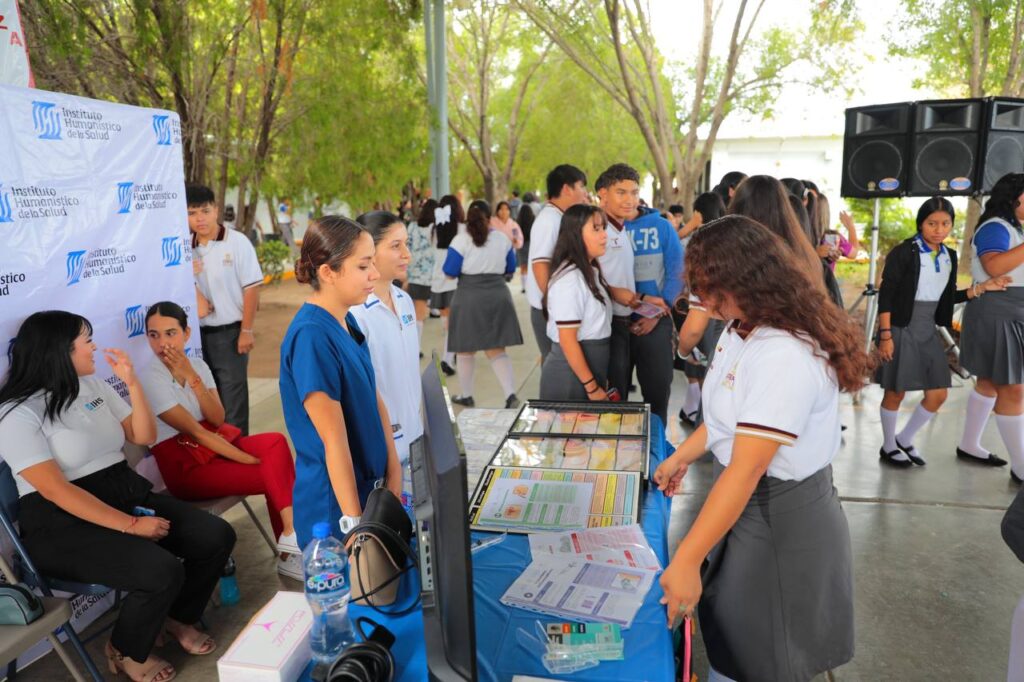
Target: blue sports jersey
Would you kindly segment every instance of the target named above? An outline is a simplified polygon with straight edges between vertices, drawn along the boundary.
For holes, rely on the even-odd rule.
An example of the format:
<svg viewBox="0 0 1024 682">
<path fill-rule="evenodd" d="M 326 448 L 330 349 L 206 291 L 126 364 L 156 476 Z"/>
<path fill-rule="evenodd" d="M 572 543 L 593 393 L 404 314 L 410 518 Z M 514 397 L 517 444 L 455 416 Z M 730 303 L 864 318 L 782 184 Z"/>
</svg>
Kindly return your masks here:
<svg viewBox="0 0 1024 682">
<path fill-rule="evenodd" d="M 634 268 L 636 291 L 647 295 L 660 296 L 670 307 L 682 292 L 683 249 L 677 234 L 670 222 L 662 217 L 656 210 L 641 207 L 638 217 L 624 223 L 632 238 L 634 247 Z"/>
</svg>

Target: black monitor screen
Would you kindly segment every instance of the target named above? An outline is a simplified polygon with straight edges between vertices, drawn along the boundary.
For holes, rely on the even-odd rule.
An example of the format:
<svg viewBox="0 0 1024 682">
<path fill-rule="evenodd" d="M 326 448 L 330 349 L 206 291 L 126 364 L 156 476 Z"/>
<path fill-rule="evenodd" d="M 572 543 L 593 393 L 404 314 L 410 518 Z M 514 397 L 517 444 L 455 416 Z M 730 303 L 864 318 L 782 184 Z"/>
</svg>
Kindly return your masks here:
<svg viewBox="0 0 1024 682">
<path fill-rule="evenodd" d="M 430 679 L 444 682 L 476 679 L 476 658 L 473 587 L 467 505 L 468 497 L 464 449 L 456 427 L 449 397 L 435 352 L 432 362 L 422 374 L 425 420 L 424 435 L 409 446 L 415 504 L 425 639 Z"/>
</svg>

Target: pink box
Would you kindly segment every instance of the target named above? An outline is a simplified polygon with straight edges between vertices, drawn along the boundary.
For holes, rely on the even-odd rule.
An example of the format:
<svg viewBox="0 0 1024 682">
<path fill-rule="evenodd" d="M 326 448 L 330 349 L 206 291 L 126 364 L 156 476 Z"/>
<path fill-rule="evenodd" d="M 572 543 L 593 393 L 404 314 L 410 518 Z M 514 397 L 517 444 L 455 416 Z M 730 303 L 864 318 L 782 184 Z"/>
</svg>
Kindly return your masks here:
<svg viewBox="0 0 1024 682">
<path fill-rule="evenodd" d="M 249 622 L 218 662 L 218 673 L 220 682 L 295 682 L 312 659 L 309 638 L 312 621 L 312 614 L 303 592 L 282 592 L 277 593 Z"/>
</svg>

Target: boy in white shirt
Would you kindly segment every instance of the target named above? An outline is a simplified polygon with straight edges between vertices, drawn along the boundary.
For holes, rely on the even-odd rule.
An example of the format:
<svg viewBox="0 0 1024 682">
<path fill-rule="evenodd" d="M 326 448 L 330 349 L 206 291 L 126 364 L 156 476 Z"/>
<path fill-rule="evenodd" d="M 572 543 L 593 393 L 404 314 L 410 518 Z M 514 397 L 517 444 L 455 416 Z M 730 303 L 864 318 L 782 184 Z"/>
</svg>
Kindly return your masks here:
<svg viewBox="0 0 1024 682">
<path fill-rule="evenodd" d="M 254 322 L 259 299 L 259 287 L 264 281 L 254 247 L 243 235 L 218 223 L 215 196 L 209 187 L 189 184 L 186 188 L 189 227 L 192 234 L 193 265 L 201 312 L 207 302 L 210 310 L 199 320 L 204 361 L 211 367 L 226 412 L 225 421 L 241 429 L 248 436 L 249 406 L 247 377 L 248 355 L 254 346 Z"/>
</svg>

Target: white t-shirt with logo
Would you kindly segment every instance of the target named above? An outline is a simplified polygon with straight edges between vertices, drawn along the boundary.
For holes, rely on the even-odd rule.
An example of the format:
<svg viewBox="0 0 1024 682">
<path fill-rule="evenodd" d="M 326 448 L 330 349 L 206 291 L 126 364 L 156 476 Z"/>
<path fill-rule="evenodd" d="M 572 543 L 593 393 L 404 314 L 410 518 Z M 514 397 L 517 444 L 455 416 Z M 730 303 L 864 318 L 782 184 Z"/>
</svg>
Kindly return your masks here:
<svg viewBox="0 0 1024 682">
<path fill-rule="evenodd" d="M 196 421 L 202 421 L 203 417 L 199 400 L 191 386 L 179 384 L 159 358 L 155 358 L 139 373 L 139 379 L 153 412 L 157 417 L 157 444 L 177 435 L 178 431 L 158 417 L 161 414 L 180 404 Z M 202 359 L 189 357 L 190 363 L 206 388 L 216 390 L 216 385 L 211 371 L 208 366 Z"/>
<path fill-rule="evenodd" d="M 11 467 L 20 497 L 36 490 L 18 474 L 26 468 L 48 461 L 56 461 L 67 480 L 73 481 L 123 461 L 124 432 L 121 422 L 131 414 L 132 408 L 104 381 L 93 375 L 79 378 L 79 395 L 56 420 L 45 418 L 45 396 L 41 391 L 7 412 L 9 405 L 0 406 L 0 415 L 7 414 L 0 421 L 0 457 Z"/>
<path fill-rule="evenodd" d="M 559 267 L 552 277 L 549 284 L 547 301 L 548 317 L 546 333 L 553 342 L 559 343 L 559 329 L 578 328 L 577 339 L 581 341 L 605 339 L 611 337 L 611 296 L 607 291 L 603 291 L 604 303 L 598 300 L 588 286 L 582 273 L 574 266 Z"/>
<path fill-rule="evenodd" d="M 546 203 L 537 215 L 531 230 L 528 259 L 530 265 L 527 269 L 526 288 L 527 300 L 531 307 L 540 310 L 543 306 L 543 295 L 533 273 L 533 265 L 534 261 L 550 262 L 558 236 L 563 212 L 557 207 L 550 203 Z"/>
<path fill-rule="evenodd" d="M 410 443 L 422 435 L 423 427 L 421 412 L 422 394 L 419 359 L 419 338 L 413 301 L 407 293 L 392 284 L 391 291 L 397 314 L 372 293 L 364 304 L 351 307 L 350 311 L 367 339 L 378 390 L 387 408 L 392 425 L 392 430 L 399 459 L 404 462 L 408 459 Z"/>
<path fill-rule="evenodd" d="M 606 282 L 611 286 L 635 291 L 634 256 L 633 241 L 627 229 L 618 230 L 610 221 L 606 229 L 607 239 L 605 254 L 598 259 Z M 613 314 L 617 316 L 629 316 L 632 312 L 630 308 L 619 303 L 613 302 Z"/>
<path fill-rule="evenodd" d="M 840 446 L 841 428 L 838 412 L 839 389 L 834 372 L 825 359 L 815 352 L 816 347 L 787 332 L 770 328 L 755 328 L 744 340 L 731 324 L 721 335 L 703 387 L 702 395 L 708 447 L 721 464 L 727 466 L 731 460 L 735 436 L 744 435 L 767 439 L 780 443 L 780 447 L 768 467 L 767 475 L 783 480 L 803 480 L 829 465 L 837 454 Z"/>
<path fill-rule="evenodd" d="M 194 278 L 201 293 L 213 306 L 213 312 L 200 320 L 200 327 L 217 326 L 241 322 L 243 311 L 244 289 L 263 284 L 263 275 L 254 248 L 249 240 L 239 232 L 225 229 L 223 239 L 215 239 L 193 248 L 193 257 L 202 260 L 202 271 Z"/>
</svg>

